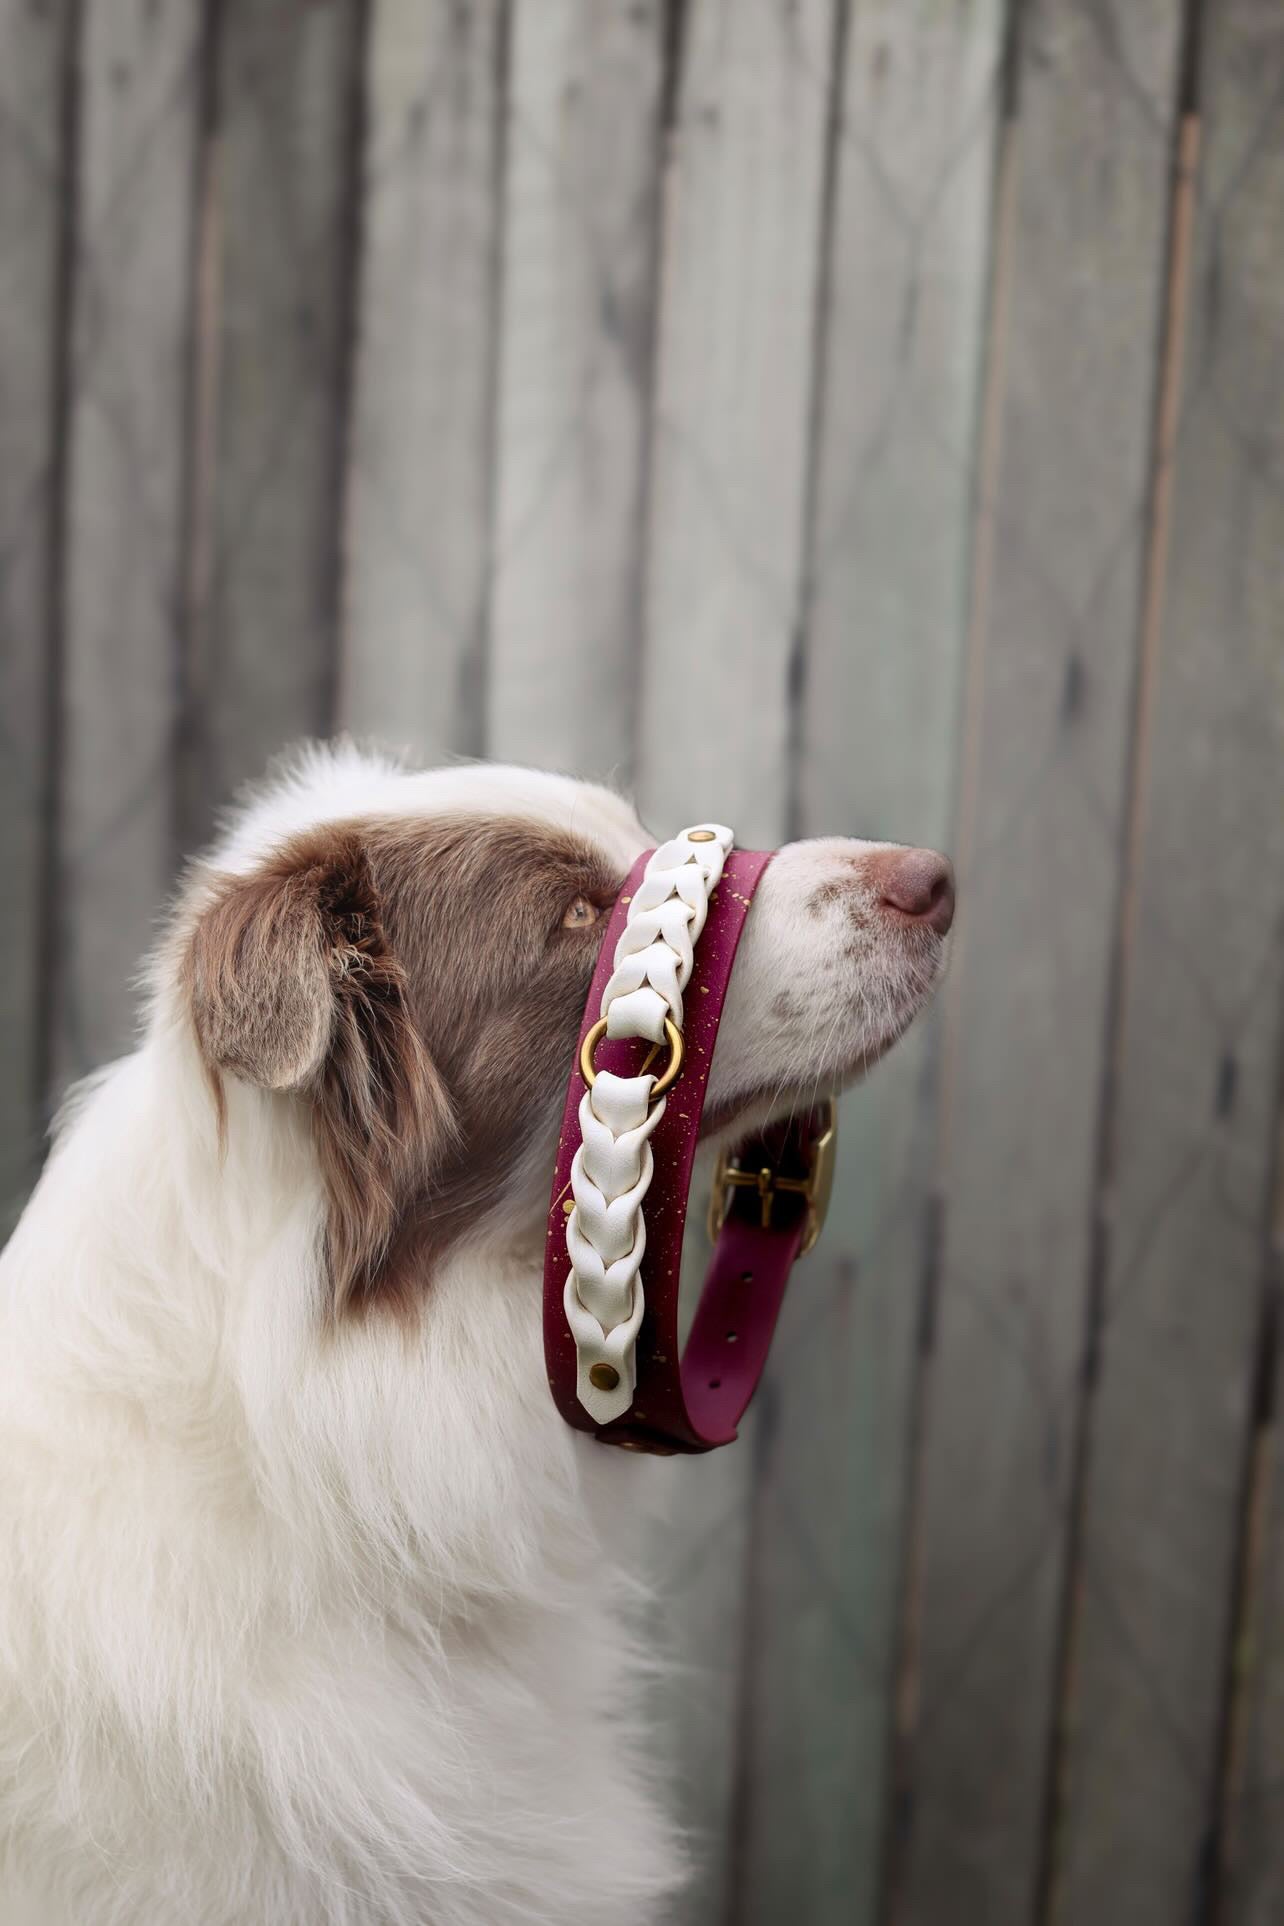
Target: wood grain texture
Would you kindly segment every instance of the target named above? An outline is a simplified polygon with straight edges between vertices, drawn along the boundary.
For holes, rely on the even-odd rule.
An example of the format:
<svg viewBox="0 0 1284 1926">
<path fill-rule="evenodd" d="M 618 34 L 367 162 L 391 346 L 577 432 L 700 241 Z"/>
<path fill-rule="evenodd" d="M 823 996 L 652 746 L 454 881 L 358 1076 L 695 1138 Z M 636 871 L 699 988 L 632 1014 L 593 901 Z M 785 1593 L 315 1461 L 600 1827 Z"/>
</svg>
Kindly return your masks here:
<svg viewBox="0 0 1284 1926">
<path fill-rule="evenodd" d="M 975 439 L 987 294 L 1002 8 L 992 2 L 941 9 L 881 2 L 854 10 L 846 50 L 830 262 L 799 778 L 801 833 L 862 835 L 947 847 L 954 792 L 956 712 L 966 633 Z M 925 1019 L 842 1109 L 839 1173 L 825 1237 L 790 1289 L 773 1358 L 753 1561 L 755 1649 L 751 1676 L 741 1917 L 764 1926 L 787 1917 L 801 1892 L 816 1926 L 876 1918 L 896 1649 L 906 1460 L 922 1278 L 929 1259 L 934 1027 Z"/>
<path fill-rule="evenodd" d="M 918 1708 L 911 1746 L 912 1791 L 893 1917 L 922 1926 L 953 1918 L 1025 1926 L 1038 1873 L 1084 1321 L 1104 1037 L 1123 824 L 1154 391 L 1154 354 L 1162 302 L 1180 9 L 1170 0 L 1149 0 L 1107 18 L 1094 6 L 1036 1 L 1022 12 L 1007 345 L 998 375 L 1001 464 L 991 515 L 992 571 L 971 661 L 974 740 L 965 741 L 960 806 L 961 914 L 943 1068 L 945 1216 L 936 1345 L 930 1368 L 916 1570 L 921 1586 L 910 1659 Z"/>
<path fill-rule="evenodd" d="M 374 0 L 368 68 L 367 147 L 362 189 L 362 240 L 353 425 L 349 451 L 345 632 L 340 674 L 339 716 L 346 727 L 381 740 L 424 763 L 483 748 L 483 660 L 493 484 L 492 444 L 501 207 L 503 5 L 497 0 L 461 6 L 454 0 Z"/>
<path fill-rule="evenodd" d="M 330 728 L 339 550 L 338 469 L 343 427 L 353 110 L 361 80 L 359 0 L 285 0 L 271 7 L 230 0 L 219 18 L 215 133 L 201 217 L 203 223 L 197 437 L 193 455 L 200 476 L 187 689 L 191 760 L 184 841 L 206 834 L 214 811 L 289 742 Z"/>
<path fill-rule="evenodd" d="M 663 8 L 658 0 L 605 9 L 588 0 L 517 0 L 510 60 L 499 404 L 497 521 L 488 684 L 487 751 L 498 757 L 627 781 L 631 771 L 654 286 Z"/>
<path fill-rule="evenodd" d="M 686 1926 L 1275 1926 L 1284 1915 L 1284 1298 L 1284 263 L 1284 21 L 1278 0 L 227 0 L 0 0 L 0 836 L 11 937 L 0 987 L 0 1234 L 34 1172 L 48 1089 L 127 1041 L 130 976 L 174 861 L 280 746 L 335 720 L 426 760 L 482 750 L 636 781 L 655 830 L 713 813 L 753 844 L 830 831 L 945 844 L 960 860 L 960 941 L 942 1006 L 850 1100 L 829 1231 L 793 1283 L 767 1382 L 736 1450 L 671 1467 L 677 1511 L 654 1548 L 657 1756 L 696 1863 Z M 1175 139 L 1181 15 L 1203 21 L 1188 107 Z M 995 146 L 1004 16 L 1020 28 Z M 1173 154 L 1197 177 L 1184 248 Z M 689 1284 L 708 1255 L 692 1230 Z"/>
<path fill-rule="evenodd" d="M 636 759 L 643 816 L 658 833 L 702 816 L 731 822 L 745 845 L 773 846 L 788 832 L 788 665 L 800 609 L 809 421 L 833 16 L 827 0 L 812 0 L 788 14 L 768 0 L 697 0 L 686 11 L 664 206 L 642 698 Z M 663 1611 L 681 1669 L 663 1707 L 661 1747 L 678 1758 L 676 1808 L 691 1831 L 698 1871 L 681 1917 L 703 1923 L 723 1916 L 732 1821 L 744 1630 L 748 1508 L 754 1449 L 752 1418 L 734 1449 L 684 1467 L 677 1514 L 660 1547 Z"/>
<path fill-rule="evenodd" d="M 1258 0 L 1229 0 L 1208 12 L 1201 64 L 1202 134 L 1185 368 L 1176 433 L 1172 534 L 1142 761 L 1142 811 L 1133 939 L 1118 1086 L 1118 1151 L 1082 1554 L 1082 1606 L 1057 1921 L 1075 1926 L 1112 1917 L 1145 1926 L 1196 1916 L 1204 1878 L 1256 1344 L 1267 1261 L 1264 1238 L 1273 1160 L 1284 958 L 1284 316 L 1277 284 L 1284 217 L 1284 15 Z M 1249 1849 L 1245 1894 L 1261 1858 Z M 1279 1638 L 1275 1621 L 1262 1620 L 1268 1647 Z M 1279 1888 L 1260 1919 L 1279 1917 Z"/>
<path fill-rule="evenodd" d="M 12 1221 L 35 1169 L 42 1121 L 41 952 L 46 874 L 49 767 L 48 596 L 54 509 L 51 491 L 58 348 L 58 267 L 64 184 L 60 135 L 66 5 L 36 11 L 22 0 L 0 0 L 0 849 L 10 927 L 0 997 L 0 1237 Z"/>
<path fill-rule="evenodd" d="M 788 788 L 789 663 L 798 618 L 823 173 L 833 36 L 832 0 L 808 0 L 789 10 L 764 0 L 695 0 L 685 11 L 685 49 L 664 206 L 649 554 L 645 582 L 646 621 L 636 766 L 643 814 L 658 825 L 710 816 L 733 823 L 742 843 L 761 846 L 779 840 Z"/>
<path fill-rule="evenodd" d="M 119 1053 L 130 1041 L 135 1001 L 132 979 L 173 875 L 175 664 L 180 632 L 184 398 L 190 312 L 191 222 L 198 113 L 201 10 L 194 0 L 158 12 L 143 0 L 86 11 L 81 56 L 78 209 L 69 468 L 58 901 L 60 959 L 53 1068 L 60 1084 Z"/>
</svg>

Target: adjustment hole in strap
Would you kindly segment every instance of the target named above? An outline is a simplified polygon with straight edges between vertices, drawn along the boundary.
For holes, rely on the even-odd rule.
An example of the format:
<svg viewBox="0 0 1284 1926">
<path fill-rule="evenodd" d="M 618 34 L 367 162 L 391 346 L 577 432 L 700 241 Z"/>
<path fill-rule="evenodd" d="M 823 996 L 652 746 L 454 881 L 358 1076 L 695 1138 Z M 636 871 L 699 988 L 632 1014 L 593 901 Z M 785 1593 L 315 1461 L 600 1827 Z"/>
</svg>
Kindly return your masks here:
<svg viewBox="0 0 1284 1926">
<path fill-rule="evenodd" d="M 708 1389 L 713 1390 L 720 1388 L 721 1382 L 721 1378 L 715 1378 L 710 1380 Z"/>
<path fill-rule="evenodd" d="M 728 1331 L 725 1335 L 726 1343 L 733 1344 L 738 1341 L 738 1333 L 734 1331 Z"/>
<path fill-rule="evenodd" d="M 740 1281 L 746 1283 L 751 1282 L 753 1278 L 753 1274 L 752 1270 L 743 1270 L 740 1275 Z"/>
</svg>

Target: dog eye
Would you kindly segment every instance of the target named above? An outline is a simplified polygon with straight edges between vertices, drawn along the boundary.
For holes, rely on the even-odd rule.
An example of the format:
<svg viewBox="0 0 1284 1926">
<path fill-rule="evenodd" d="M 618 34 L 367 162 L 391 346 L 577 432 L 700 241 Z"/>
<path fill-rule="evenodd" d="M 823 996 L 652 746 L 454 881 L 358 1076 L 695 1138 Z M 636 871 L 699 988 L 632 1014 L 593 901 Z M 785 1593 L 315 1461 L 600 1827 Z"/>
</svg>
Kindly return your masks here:
<svg viewBox="0 0 1284 1926">
<path fill-rule="evenodd" d="M 562 927 L 566 929 L 580 929 L 589 927 L 599 919 L 599 911 L 584 895 L 578 895 L 567 908 L 562 919 Z"/>
</svg>

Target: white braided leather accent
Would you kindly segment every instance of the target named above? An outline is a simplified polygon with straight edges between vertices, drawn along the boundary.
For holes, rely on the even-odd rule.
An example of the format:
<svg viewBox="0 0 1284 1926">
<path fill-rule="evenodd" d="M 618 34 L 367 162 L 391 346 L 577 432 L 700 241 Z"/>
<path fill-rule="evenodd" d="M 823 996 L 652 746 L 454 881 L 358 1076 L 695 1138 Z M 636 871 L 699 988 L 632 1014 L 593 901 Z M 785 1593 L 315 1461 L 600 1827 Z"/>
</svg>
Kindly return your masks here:
<svg viewBox="0 0 1284 1926">
<path fill-rule="evenodd" d="M 606 1423 L 628 1410 L 635 1392 L 635 1346 L 645 1307 L 639 1271 L 646 1245 L 642 1206 L 654 1170 L 649 1138 L 664 1112 L 668 1097 L 648 1102 L 664 1058 L 653 1072 L 625 1079 L 602 1070 L 579 1104 L 580 1144 L 571 1167 L 573 1206 L 565 1227 L 570 1268 L 564 1290 L 564 1310 L 578 1349 L 577 1398 L 597 1423 Z M 664 1046 L 666 1017 L 682 1028 L 683 1000 L 709 901 L 735 837 L 728 827 L 711 823 L 693 825 L 654 850 L 628 910 L 600 1007 L 610 1038 L 640 1037 Z M 612 1366 L 619 1382 L 610 1390 L 592 1383 L 590 1373 L 596 1364 Z M 711 840 L 690 841 L 699 832 Z"/>
</svg>

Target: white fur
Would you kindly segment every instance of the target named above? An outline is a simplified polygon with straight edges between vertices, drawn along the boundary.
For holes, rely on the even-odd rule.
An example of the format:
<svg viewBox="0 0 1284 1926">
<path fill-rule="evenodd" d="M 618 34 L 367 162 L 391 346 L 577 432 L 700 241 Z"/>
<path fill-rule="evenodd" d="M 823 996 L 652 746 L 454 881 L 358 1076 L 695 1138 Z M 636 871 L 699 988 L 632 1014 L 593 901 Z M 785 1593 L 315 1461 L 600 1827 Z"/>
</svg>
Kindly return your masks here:
<svg viewBox="0 0 1284 1926">
<path fill-rule="evenodd" d="M 600 1448 L 562 1425 L 544 1384 L 539 1312 L 546 1157 L 535 1158 L 521 1195 L 434 1279 L 430 1303 L 414 1331 L 373 1318 L 326 1329 L 317 1254 L 323 1203 L 304 1099 L 230 1084 L 226 1155 L 166 946 L 160 953 L 141 1047 L 81 1090 L 0 1269 L 0 1917 L 3 1926 L 506 1926 L 506 1922 L 642 1926 L 679 1879 L 681 1855 L 641 1760 L 628 1553 L 675 1467 Z M 773 864 L 751 917 L 715 1064 L 712 1100 L 844 1074 L 907 1020 L 924 987 L 887 943 L 832 970 L 837 925 L 803 905 L 850 844 L 796 846 Z M 294 831 L 323 820 L 484 809 L 574 828 L 623 867 L 649 840 L 619 798 L 567 779 L 478 765 L 417 776 L 344 748 L 311 754 L 237 816 L 213 859 L 242 872 Z M 798 987 L 799 1010 L 787 1023 L 770 1013 L 781 980 Z"/>
</svg>

